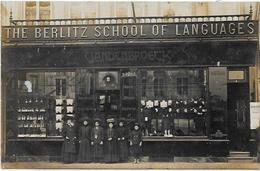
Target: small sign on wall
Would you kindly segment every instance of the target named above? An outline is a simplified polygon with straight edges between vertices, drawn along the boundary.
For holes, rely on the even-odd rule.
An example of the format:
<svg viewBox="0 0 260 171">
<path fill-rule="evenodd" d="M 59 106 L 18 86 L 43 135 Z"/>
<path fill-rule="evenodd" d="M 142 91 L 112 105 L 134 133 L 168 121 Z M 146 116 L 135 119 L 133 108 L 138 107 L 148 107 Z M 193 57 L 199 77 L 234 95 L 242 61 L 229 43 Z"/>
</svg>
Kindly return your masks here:
<svg viewBox="0 0 260 171">
<path fill-rule="evenodd" d="M 256 129 L 259 125 L 260 127 L 260 102 L 250 102 L 250 129 Z"/>
</svg>

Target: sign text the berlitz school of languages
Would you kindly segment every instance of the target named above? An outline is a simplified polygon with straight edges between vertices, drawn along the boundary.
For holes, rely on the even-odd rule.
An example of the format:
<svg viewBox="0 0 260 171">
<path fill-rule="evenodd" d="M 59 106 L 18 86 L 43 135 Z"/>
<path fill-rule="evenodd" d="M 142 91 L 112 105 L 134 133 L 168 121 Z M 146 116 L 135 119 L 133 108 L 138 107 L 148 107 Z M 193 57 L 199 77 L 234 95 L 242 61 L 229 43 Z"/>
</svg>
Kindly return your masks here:
<svg viewBox="0 0 260 171">
<path fill-rule="evenodd" d="M 152 39 L 161 38 L 174 38 L 197 37 L 231 36 L 255 36 L 257 32 L 257 23 L 254 21 L 234 21 L 230 22 L 226 21 L 227 22 L 187 23 L 181 23 L 159 24 L 132 24 L 122 25 L 124 24 L 116 25 L 69 25 L 49 26 L 45 25 L 39 26 L 18 26 L 4 27 L 3 34 L 4 40 L 15 41 L 21 41 L 32 40 L 38 41 L 53 40 L 70 40 L 81 39 L 86 40 L 125 39 L 144 39 L 148 38 Z"/>
</svg>

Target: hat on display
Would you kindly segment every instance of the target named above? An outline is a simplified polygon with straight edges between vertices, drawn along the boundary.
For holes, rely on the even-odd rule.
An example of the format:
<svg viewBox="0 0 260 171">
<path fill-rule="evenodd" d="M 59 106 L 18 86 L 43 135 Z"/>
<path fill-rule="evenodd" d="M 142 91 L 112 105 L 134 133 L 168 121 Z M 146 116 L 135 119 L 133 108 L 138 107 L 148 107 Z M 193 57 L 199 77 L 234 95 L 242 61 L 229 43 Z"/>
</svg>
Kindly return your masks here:
<svg viewBox="0 0 260 171">
<path fill-rule="evenodd" d="M 74 116 L 72 115 L 67 115 L 63 117 L 64 122 L 65 121 L 70 120 L 75 120 Z"/>
</svg>

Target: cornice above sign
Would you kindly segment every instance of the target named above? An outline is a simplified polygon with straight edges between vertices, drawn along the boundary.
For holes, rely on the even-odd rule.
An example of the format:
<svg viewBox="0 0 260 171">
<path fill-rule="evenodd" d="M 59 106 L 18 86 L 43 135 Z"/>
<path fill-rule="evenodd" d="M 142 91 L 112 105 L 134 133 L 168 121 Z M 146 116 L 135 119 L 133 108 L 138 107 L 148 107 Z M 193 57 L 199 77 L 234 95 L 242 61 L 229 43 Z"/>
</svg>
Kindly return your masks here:
<svg viewBox="0 0 260 171">
<path fill-rule="evenodd" d="M 145 40 L 149 39 L 153 40 L 166 39 L 176 39 L 199 38 L 214 38 L 247 37 L 257 37 L 258 31 L 258 25 L 257 21 L 246 20 L 244 21 L 231 21 L 209 22 L 180 23 L 140 24 L 133 24 L 103 25 L 105 24 L 97 25 L 57 25 L 43 26 L 39 25 L 35 26 L 15 26 L 3 27 L 2 33 L 3 41 L 8 43 L 39 42 L 50 42 L 77 41 L 75 40 L 84 41 L 97 41 L 108 40 L 112 41 L 123 40 Z"/>
</svg>

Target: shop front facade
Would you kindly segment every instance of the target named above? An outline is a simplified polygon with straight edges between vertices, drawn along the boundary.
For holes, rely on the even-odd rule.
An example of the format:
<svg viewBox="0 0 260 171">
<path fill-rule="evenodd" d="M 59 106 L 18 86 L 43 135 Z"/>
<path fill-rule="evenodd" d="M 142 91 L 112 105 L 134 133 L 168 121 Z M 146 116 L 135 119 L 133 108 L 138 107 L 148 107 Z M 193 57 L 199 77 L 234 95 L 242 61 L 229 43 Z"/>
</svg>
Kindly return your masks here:
<svg viewBox="0 0 260 171">
<path fill-rule="evenodd" d="M 230 150 L 245 151 L 250 151 L 250 103 L 256 96 L 254 80 L 255 76 L 258 51 L 258 22 L 250 19 L 250 15 L 232 16 L 173 17 L 117 18 L 103 18 L 71 20 L 47 20 L 31 21 L 11 20 L 11 26 L 3 27 L 2 69 L 3 87 L 5 135 L 5 154 L 6 160 L 23 160 L 37 156 L 42 160 L 59 160 L 61 147 L 63 122 L 62 117 L 69 115 L 75 116 L 76 122 L 80 117 L 101 118 L 104 128 L 107 119 L 113 118 L 117 120 L 124 117 L 130 130 L 135 122 L 142 124 L 143 138 L 143 155 L 158 159 L 172 159 L 176 156 L 227 156 Z"/>
</svg>

